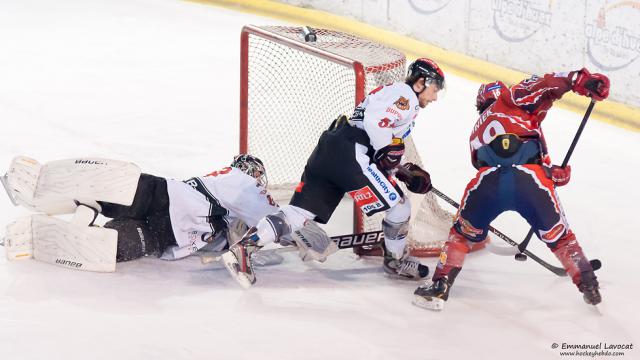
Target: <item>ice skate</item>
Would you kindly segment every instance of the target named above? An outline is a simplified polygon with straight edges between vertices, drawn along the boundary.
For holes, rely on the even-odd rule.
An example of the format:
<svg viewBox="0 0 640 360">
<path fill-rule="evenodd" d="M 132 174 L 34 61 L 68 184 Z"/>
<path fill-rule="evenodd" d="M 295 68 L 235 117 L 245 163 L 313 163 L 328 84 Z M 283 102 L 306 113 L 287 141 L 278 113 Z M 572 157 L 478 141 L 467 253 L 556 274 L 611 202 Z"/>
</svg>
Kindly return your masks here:
<svg viewBox="0 0 640 360">
<path fill-rule="evenodd" d="M 231 275 L 243 288 L 248 289 L 256 282 L 256 279 L 251 260 L 251 255 L 262 247 L 256 245 L 257 237 L 255 233 L 245 235 L 245 238 L 230 247 L 228 252 L 224 253 L 222 256 L 223 263 Z"/>
<path fill-rule="evenodd" d="M 583 293 L 583 298 L 586 303 L 592 305 L 596 305 L 600 303 L 602 299 L 599 290 L 599 284 L 595 275 L 593 271 L 586 271 L 581 273 L 581 282 L 578 287 L 579 291 Z"/>
<path fill-rule="evenodd" d="M 407 280 L 422 280 L 429 274 L 429 270 L 428 266 L 421 264 L 417 258 L 408 255 L 408 250 L 401 259 L 395 259 L 388 250 L 383 246 L 384 257 L 383 264 L 383 268 L 386 273 L 391 276 L 394 277 Z"/>
<path fill-rule="evenodd" d="M 439 311 L 443 309 L 444 305 L 448 298 L 450 288 L 452 284 L 447 277 L 443 277 L 427 285 L 423 285 L 417 288 L 414 292 L 414 297 L 413 304 L 426 309 Z"/>
</svg>

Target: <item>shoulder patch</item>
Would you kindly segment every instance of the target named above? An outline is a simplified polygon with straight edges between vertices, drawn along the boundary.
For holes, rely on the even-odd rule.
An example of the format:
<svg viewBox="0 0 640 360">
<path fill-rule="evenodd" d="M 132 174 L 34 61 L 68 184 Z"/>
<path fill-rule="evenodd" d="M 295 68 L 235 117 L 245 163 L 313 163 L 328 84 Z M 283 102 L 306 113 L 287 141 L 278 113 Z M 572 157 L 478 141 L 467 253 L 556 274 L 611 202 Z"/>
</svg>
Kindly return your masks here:
<svg viewBox="0 0 640 360">
<path fill-rule="evenodd" d="M 402 96 L 400 96 L 400 98 L 394 102 L 395 106 L 399 109 L 404 111 L 409 110 L 410 106 L 409 105 L 409 100 Z"/>
</svg>

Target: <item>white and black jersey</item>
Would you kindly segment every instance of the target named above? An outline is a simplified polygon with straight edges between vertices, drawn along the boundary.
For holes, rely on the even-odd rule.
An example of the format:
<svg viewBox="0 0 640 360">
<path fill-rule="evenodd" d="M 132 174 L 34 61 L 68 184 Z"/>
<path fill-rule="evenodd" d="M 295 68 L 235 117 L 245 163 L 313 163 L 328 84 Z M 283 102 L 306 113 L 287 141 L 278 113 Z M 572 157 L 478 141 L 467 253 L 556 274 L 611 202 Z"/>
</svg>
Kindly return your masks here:
<svg viewBox="0 0 640 360">
<path fill-rule="evenodd" d="M 418 99 L 411 87 L 404 83 L 393 83 L 374 90 L 357 106 L 347 124 L 337 121 L 326 131 L 322 134 L 315 149 L 308 159 L 303 175 L 290 204 L 306 210 L 316 215 L 315 221 L 322 223 L 327 222 L 345 193 L 349 194 L 354 200 L 356 205 L 368 216 L 387 210 L 396 205 L 403 198 L 403 193 L 386 172 L 380 170 L 372 160 L 374 152 L 392 143 L 394 138 L 405 138 L 409 136 L 420 107 Z"/>
<path fill-rule="evenodd" d="M 352 116 L 349 120 L 350 125 L 365 131 L 370 139 L 370 144 L 374 150 L 378 150 L 392 143 L 392 138 L 400 138 L 404 139 L 409 136 L 413 128 L 415 119 L 420 109 L 418 99 L 411 86 L 404 83 L 398 82 L 375 89 L 357 106 Z"/>
<path fill-rule="evenodd" d="M 235 168 L 227 167 L 203 177 L 196 177 L 183 181 L 167 179 L 167 191 L 169 198 L 169 215 L 173 232 L 177 246 L 165 250 L 164 258 L 179 258 L 190 254 L 207 245 L 206 240 L 212 235 L 215 230 L 210 220 L 213 217 L 222 215 L 227 224 L 239 219 L 249 226 L 255 226 L 259 220 L 267 215 L 278 211 L 278 206 L 264 187 L 260 186 L 254 178 Z"/>
</svg>

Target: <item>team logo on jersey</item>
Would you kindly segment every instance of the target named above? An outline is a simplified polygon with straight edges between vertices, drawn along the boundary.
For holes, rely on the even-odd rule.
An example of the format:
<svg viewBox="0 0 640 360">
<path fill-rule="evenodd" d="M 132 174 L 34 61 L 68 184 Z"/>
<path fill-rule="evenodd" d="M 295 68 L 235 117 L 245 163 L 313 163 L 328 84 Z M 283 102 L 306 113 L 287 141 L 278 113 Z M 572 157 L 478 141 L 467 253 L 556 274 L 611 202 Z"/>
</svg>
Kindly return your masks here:
<svg viewBox="0 0 640 360">
<path fill-rule="evenodd" d="M 541 231 L 542 239 L 548 242 L 551 242 L 555 240 L 563 233 L 564 233 L 565 228 L 563 224 L 558 224 L 548 231 L 547 232 Z"/>
<path fill-rule="evenodd" d="M 409 100 L 401 96 L 398 100 L 394 102 L 397 108 L 404 111 L 409 110 Z"/>
<path fill-rule="evenodd" d="M 362 209 L 365 213 L 385 207 L 384 205 L 368 185 L 360 189 L 348 192 L 349 196 L 353 198 L 357 206 Z"/>
<path fill-rule="evenodd" d="M 503 138 L 502 140 L 502 144 L 503 150 L 508 150 L 510 146 L 510 139 L 508 138 Z"/>
</svg>

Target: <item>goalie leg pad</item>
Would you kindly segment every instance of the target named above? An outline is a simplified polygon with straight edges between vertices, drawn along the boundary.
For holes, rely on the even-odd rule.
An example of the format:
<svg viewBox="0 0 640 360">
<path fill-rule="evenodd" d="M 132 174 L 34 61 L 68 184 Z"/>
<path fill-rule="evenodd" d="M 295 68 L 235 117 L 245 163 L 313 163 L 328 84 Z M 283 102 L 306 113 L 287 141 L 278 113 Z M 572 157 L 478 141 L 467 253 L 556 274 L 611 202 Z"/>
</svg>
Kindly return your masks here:
<svg viewBox="0 0 640 360">
<path fill-rule="evenodd" d="M 60 214 L 73 213 L 76 207 L 74 199 L 86 204 L 93 200 L 130 205 L 134 197 L 141 170 L 134 164 L 122 161 L 98 158 L 77 158 L 50 162 L 43 165 L 32 159 L 21 156 L 14 158 L 7 173 L 6 183 L 10 193 L 18 203 L 32 210 L 49 214 Z"/>
<path fill-rule="evenodd" d="M 45 215 L 32 215 L 9 225 L 7 232 L 7 243 L 11 243 L 11 251 L 7 251 L 7 255 L 11 255 L 13 259 L 18 258 L 20 253 L 15 250 L 28 250 L 29 241 L 32 246 L 32 259 L 60 266 L 84 271 L 115 272 L 117 240 L 117 232 L 113 230 L 79 225 Z"/>
<path fill-rule="evenodd" d="M 26 217 L 23 217 L 7 225 L 5 237 L 5 252 L 8 260 L 29 259 L 33 257 L 32 224 L 32 219 L 31 215 Z"/>
<path fill-rule="evenodd" d="M 13 159 L 7 172 L 3 178 L 2 182 L 9 197 L 15 205 L 30 205 L 33 201 L 39 176 L 41 171 L 42 165 L 34 159 L 29 158 L 25 156 L 18 156 Z"/>
</svg>

